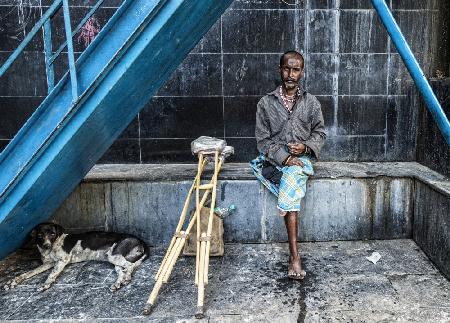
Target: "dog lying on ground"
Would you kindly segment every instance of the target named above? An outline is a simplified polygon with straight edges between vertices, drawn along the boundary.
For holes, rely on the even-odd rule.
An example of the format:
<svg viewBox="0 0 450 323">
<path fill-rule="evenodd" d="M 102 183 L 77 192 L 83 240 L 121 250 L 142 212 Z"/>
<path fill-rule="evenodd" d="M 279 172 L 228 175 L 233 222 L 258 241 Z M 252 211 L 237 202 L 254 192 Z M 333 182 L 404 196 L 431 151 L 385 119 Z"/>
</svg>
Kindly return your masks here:
<svg viewBox="0 0 450 323">
<path fill-rule="evenodd" d="M 145 259 L 148 255 L 148 249 L 144 242 L 131 235 L 105 232 L 90 232 L 78 234 L 66 234 L 61 226 L 51 223 L 43 223 L 34 228 L 31 235 L 35 240 L 40 253 L 42 261 L 42 265 L 7 282 L 5 286 L 6 290 L 13 288 L 24 281 L 36 275 L 53 268 L 43 286 L 38 289 L 41 291 L 48 289 L 54 282 L 68 264 L 92 260 L 102 261 L 106 261 L 114 265 L 118 276 L 116 282 L 111 286 L 110 290 L 115 291 L 129 283 L 134 271 Z"/>
</svg>

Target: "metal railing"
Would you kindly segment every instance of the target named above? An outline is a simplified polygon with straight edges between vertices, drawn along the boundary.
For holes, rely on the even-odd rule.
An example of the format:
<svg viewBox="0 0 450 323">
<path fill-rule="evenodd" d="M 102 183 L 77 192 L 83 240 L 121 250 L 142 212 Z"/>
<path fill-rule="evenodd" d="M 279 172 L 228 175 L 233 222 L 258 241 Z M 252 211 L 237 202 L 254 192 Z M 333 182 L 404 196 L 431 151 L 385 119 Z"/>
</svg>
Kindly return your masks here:
<svg viewBox="0 0 450 323">
<path fill-rule="evenodd" d="M 425 76 L 401 31 L 392 14 L 385 0 L 372 0 L 373 5 L 381 19 L 403 61 L 406 66 L 425 102 L 428 109 L 432 115 L 447 143 L 450 147 L 450 123 L 448 119 Z"/>
<path fill-rule="evenodd" d="M 0 77 L 2 77 L 8 69 L 16 60 L 36 34 L 43 28 L 44 40 L 44 45 L 46 72 L 48 89 L 48 94 L 52 91 L 55 85 L 54 62 L 66 47 L 68 58 L 72 92 L 72 102 L 77 102 L 79 95 L 72 37 L 77 34 L 84 25 L 105 0 L 100 0 L 93 6 L 72 32 L 68 0 L 55 0 L 53 3 L 34 26 L 21 43 L 0 68 Z M 52 47 L 51 20 L 62 6 L 65 30 L 65 35 L 66 39 L 53 54 Z"/>
</svg>

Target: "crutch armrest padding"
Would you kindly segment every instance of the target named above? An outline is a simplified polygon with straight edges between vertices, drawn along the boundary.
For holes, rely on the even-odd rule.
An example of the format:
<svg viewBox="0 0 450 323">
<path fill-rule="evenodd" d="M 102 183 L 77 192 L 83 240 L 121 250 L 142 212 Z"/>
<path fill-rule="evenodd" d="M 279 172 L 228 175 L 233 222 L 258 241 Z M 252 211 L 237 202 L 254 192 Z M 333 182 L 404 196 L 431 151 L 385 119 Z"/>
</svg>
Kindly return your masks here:
<svg viewBox="0 0 450 323">
<path fill-rule="evenodd" d="M 193 154 L 203 153 L 204 154 L 208 154 L 215 153 L 217 150 L 220 154 L 222 152 L 226 146 L 226 141 L 221 139 L 216 138 L 207 136 L 202 136 L 198 138 L 191 142 L 191 150 Z"/>
</svg>

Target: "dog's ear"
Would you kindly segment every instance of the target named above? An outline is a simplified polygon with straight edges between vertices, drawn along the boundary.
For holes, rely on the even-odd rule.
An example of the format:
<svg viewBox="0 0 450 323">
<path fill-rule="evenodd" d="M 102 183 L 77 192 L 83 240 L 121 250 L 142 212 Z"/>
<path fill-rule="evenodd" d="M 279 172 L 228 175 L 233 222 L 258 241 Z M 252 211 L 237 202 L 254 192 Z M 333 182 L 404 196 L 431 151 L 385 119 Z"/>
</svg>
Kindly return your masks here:
<svg viewBox="0 0 450 323">
<path fill-rule="evenodd" d="M 56 231 L 57 236 L 59 236 L 63 234 L 64 232 L 64 228 L 61 226 L 57 224 L 54 224 Z"/>
<path fill-rule="evenodd" d="M 30 233 L 30 235 L 29 235 L 33 242 L 34 241 L 36 240 L 37 233 L 37 229 L 35 227 Z"/>
</svg>

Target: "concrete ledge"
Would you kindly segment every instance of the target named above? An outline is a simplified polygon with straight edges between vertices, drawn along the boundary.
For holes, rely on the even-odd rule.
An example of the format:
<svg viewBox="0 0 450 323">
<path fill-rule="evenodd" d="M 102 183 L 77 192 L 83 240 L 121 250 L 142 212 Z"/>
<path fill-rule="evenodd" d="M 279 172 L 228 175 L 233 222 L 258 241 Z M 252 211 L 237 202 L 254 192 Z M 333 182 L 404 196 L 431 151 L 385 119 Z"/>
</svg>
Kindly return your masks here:
<svg viewBox="0 0 450 323">
<path fill-rule="evenodd" d="M 388 177 L 405 178 L 403 177 L 418 179 L 434 187 L 443 193 L 450 195 L 450 182 L 448 178 L 416 162 L 365 162 L 359 163 L 337 162 L 318 162 L 314 164 L 315 166 L 315 172 L 314 179 L 325 178 L 371 178 L 384 176 Z M 142 181 L 161 182 L 187 180 L 192 180 L 196 174 L 197 168 L 197 164 L 103 164 L 99 165 L 95 165 L 82 182 L 124 181 Z M 220 175 L 220 180 L 254 180 L 255 178 L 248 163 L 231 163 L 223 165 Z M 207 167 L 205 174 L 207 176 L 212 174 L 212 167 Z"/>
<path fill-rule="evenodd" d="M 313 241 L 411 238 L 412 232 L 414 178 L 427 178 L 437 183 L 444 178 L 417 163 L 344 163 L 318 162 L 316 166 L 316 174 L 308 181 L 307 194 L 303 202 L 300 223 L 300 240 Z M 54 218 L 68 228 L 77 231 L 92 229 L 113 230 L 134 233 L 153 245 L 165 244 L 169 241 L 178 220 L 181 208 L 196 171 L 196 165 L 190 164 L 150 165 L 96 165 L 56 213 Z M 283 219 L 278 216 L 275 197 L 256 180 L 248 164 L 226 164 L 221 174 L 218 189 L 217 205 L 226 206 L 234 203 L 237 207 L 237 212 L 225 220 L 225 241 L 230 242 L 265 242 L 286 241 Z"/>
</svg>

